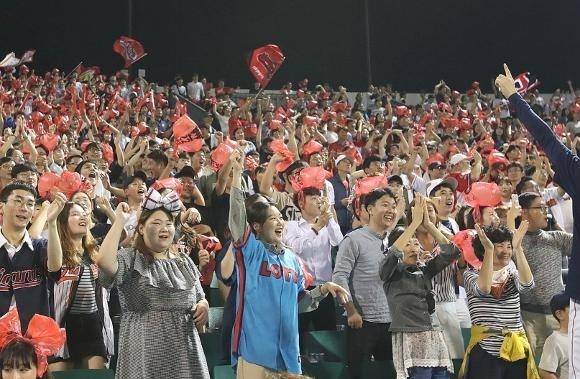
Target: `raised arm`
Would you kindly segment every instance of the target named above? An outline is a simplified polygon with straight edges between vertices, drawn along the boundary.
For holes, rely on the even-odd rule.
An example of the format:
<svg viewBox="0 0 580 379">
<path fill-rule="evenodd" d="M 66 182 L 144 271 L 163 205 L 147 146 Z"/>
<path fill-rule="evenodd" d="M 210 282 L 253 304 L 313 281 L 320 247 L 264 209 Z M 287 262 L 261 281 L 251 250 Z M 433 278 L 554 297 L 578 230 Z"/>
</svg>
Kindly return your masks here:
<svg viewBox="0 0 580 379">
<path fill-rule="evenodd" d="M 247 221 L 244 200 L 244 194 L 242 188 L 241 178 L 243 169 L 243 154 L 239 149 L 235 149 L 230 157 L 232 175 L 233 174 L 230 197 L 230 207 L 228 224 L 231 232 L 233 241 L 240 241 L 244 236 L 247 226 Z"/>
<path fill-rule="evenodd" d="M 481 242 L 485 249 L 484 258 L 477 280 L 477 286 L 480 292 L 486 294 L 490 294 L 491 290 L 493 270 L 493 264 L 494 246 L 493 244 L 486 235 L 482 228 L 478 224 L 475 227 Z"/>
<path fill-rule="evenodd" d="M 522 245 L 522 241 L 527 231 L 530 223 L 526 220 L 521 222 L 519 227 L 514 234 L 512 241 L 514 256 L 515 256 L 516 266 L 518 270 L 520 283 L 524 285 L 530 285 L 533 281 L 533 276 L 530 268 L 524 253 Z"/>
<path fill-rule="evenodd" d="M 62 266 L 62 246 L 58 231 L 57 222 L 57 218 L 63 209 L 67 201 L 65 195 L 61 193 L 56 193 L 55 198 L 48 209 L 47 219 L 48 223 L 48 243 L 47 252 L 48 258 L 47 267 L 49 272 L 55 272 L 60 270 Z"/>
<path fill-rule="evenodd" d="M 577 190 L 580 186 L 580 176 L 576 174 L 580 169 L 580 158 L 572 153 L 555 135 L 548 125 L 532 111 L 530 107 L 525 101 L 517 92 L 515 88 L 515 83 L 507 65 L 504 64 L 505 75 L 499 75 L 495 82 L 505 97 L 509 99 L 511 105 L 515 110 L 517 117 L 531 134 L 537 142 L 541 145 L 552 164 L 557 177 L 557 181 L 574 199 Z"/>
<path fill-rule="evenodd" d="M 259 189 L 261 194 L 271 197 L 273 192 L 272 187 L 276 173 L 276 164 L 284 160 L 284 157 L 280 154 L 277 153 L 273 155 L 268 164 L 265 172 L 259 184 Z"/>
<path fill-rule="evenodd" d="M 99 267 L 108 274 L 112 276 L 116 274 L 118 269 L 117 252 L 124 229 L 124 227 L 130 216 L 130 208 L 127 203 L 121 202 L 117 207 L 115 213 L 115 220 L 105 238 L 99 249 L 99 254 L 97 258 L 97 263 Z"/>
</svg>

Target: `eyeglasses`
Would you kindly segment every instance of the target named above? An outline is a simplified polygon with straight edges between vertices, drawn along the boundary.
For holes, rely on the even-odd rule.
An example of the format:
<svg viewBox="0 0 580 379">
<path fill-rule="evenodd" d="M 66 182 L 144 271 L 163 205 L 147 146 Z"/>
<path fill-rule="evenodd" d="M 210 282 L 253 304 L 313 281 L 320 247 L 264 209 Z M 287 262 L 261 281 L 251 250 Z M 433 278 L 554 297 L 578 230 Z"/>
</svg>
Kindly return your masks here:
<svg viewBox="0 0 580 379">
<path fill-rule="evenodd" d="M 19 198 L 13 198 L 7 200 L 14 204 L 17 208 L 24 207 L 31 209 L 34 209 L 35 207 L 35 202 L 33 201 L 24 201 L 23 199 Z"/>
<path fill-rule="evenodd" d="M 547 206 L 538 206 L 536 207 L 530 207 L 527 209 L 538 209 L 542 211 L 543 212 L 547 212 L 548 208 Z"/>
</svg>

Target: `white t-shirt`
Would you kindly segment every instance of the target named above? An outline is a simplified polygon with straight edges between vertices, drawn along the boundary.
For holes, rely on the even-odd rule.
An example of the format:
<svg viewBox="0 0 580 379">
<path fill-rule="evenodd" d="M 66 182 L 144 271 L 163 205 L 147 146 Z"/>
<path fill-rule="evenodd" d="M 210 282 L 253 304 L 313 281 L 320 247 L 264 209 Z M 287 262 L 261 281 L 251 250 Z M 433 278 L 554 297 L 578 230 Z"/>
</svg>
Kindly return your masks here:
<svg viewBox="0 0 580 379">
<path fill-rule="evenodd" d="M 538 367 L 544 370 L 555 374 L 560 378 L 568 378 L 568 335 L 557 330 L 552 333 L 546 340 L 543 349 L 543 353 Z"/>
<path fill-rule="evenodd" d="M 191 82 L 187 84 L 187 93 L 189 97 L 195 101 L 199 101 L 203 95 L 204 94 L 203 89 L 203 84 L 200 82 Z"/>
</svg>

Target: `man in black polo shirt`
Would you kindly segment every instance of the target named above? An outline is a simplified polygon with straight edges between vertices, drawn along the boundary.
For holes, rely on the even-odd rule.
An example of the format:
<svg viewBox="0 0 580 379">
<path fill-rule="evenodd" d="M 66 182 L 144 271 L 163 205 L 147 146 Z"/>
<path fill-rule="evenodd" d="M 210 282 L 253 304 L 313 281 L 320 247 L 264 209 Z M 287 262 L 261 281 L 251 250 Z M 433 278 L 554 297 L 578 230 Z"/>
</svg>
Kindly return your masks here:
<svg viewBox="0 0 580 379">
<path fill-rule="evenodd" d="M 15 182 L 6 186 L 0 193 L 0 213 L 2 217 L 2 225 L 0 231 L 0 315 L 7 313 L 11 307 L 16 306 L 19 312 L 22 326 L 22 330 L 26 330 L 29 322 L 34 314 L 39 314 L 49 316 L 53 314 L 52 306 L 49 302 L 49 284 L 47 279 L 48 267 L 54 268 L 59 265 L 56 257 L 47 257 L 47 239 L 31 239 L 26 229 L 32 217 L 35 206 L 36 190 L 27 183 Z M 52 206 L 57 206 L 55 201 Z"/>
</svg>

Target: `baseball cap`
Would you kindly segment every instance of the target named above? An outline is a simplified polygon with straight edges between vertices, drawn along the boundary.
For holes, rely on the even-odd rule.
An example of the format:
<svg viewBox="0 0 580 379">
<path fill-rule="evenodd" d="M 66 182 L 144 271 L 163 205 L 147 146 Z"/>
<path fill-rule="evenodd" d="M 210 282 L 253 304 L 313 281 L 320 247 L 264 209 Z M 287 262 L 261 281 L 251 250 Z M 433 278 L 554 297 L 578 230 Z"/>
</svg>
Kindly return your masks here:
<svg viewBox="0 0 580 379">
<path fill-rule="evenodd" d="M 430 195 L 437 190 L 442 187 L 446 187 L 450 188 L 454 191 L 456 190 L 457 186 L 458 185 L 457 180 L 452 177 L 445 177 L 447 178 L 433 180 L 428 183 L 427 187 L 427 191 L 426 191 L 428 196 L 432 196 Z"/>
<path fill-rule="evenodd" d="M 196 179 L 196 175 L 197 176 L 194 169 L 190 166 L 184 166 L 175 176 L 175 178 L 188 177 L 194 179 Z"/>
<path fill-rule="evenodd" d="M 125 188 L 125 189 L 137 179 L 141 179 L 144 183 L 147 181 L 147 177 L 145 173 L 142 171 L 136 171 L 133 176 L 128 176 L 125 180 L 123 184 L 123 188 Z"/>
<path fill-rule="evenodd" d="M 350 163 L 354 163 L 354 160 L 350 157 L 344 154 L 340 154 L 335 160 L 335 165 L 337 165 L 344 159 L 348 159 L 352 162 Z"/>
<path fill-rule="evenodd" d="M 430 170 L 439 169 L 446 169 L 446 166 L 443 164 L 437 161 L 433 162 L 428 165 L 428 169 Z"/>
<path fill-rule="evenodd" d="M 449 161 L 450 166 L 453 166 L 465 160 L 471 159 L 467 155 L 459 153 L 454 155 L 453 155 Z"/>
<path fill-rule="evenodd" d="M 553 315 L 557 310 L 563 310 L 567 307 L 569 307 L 570 301 L 570 297 L 565 294 L 564 292 L 560 292 L 560 293 L 555 294 L 552 298 L 550 302 L 550 308 Z"/>
</svg>

